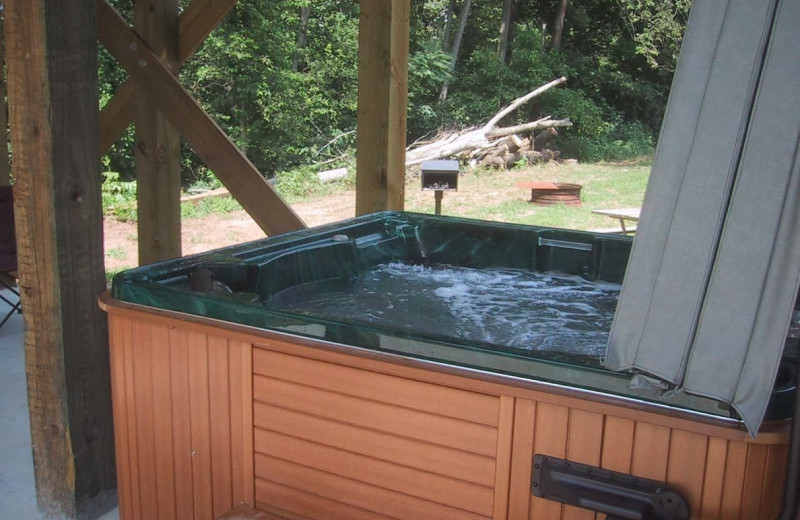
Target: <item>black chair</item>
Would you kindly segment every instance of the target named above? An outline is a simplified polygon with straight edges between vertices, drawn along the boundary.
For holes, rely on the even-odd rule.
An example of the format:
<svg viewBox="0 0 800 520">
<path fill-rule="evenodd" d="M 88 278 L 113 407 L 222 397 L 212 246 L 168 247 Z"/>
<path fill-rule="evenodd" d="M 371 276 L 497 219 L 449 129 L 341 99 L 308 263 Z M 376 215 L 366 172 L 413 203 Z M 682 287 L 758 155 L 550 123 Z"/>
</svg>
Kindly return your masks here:
<svg viewBox="0 0 800 520">
<path fill-rule="evenodd" d="M 0 189 L 0 290 L 7 289 L 11 294 L 10 298 L 0 292 L 0 299 L 6 303 L 10 308 L 0 322 L 1 329 L 15 312 L 21 313 L 21 307 L 17 282 L 17 256 L 15 236 L 12 187 L 3 185 Z"/>
</svg>

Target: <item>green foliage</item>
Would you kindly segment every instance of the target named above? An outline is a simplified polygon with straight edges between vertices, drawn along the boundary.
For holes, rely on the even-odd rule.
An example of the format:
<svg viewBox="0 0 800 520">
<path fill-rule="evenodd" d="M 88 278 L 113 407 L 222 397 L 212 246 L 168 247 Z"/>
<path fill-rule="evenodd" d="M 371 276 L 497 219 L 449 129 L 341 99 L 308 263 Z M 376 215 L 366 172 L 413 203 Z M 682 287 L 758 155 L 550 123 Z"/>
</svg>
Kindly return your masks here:
<svg viewBox="0 0 800 520">
<path fill-rule="evenodd" d="M 455 70 L 451 74 L 445 28 L 450 0 L 422 0 L 412 3 L 409 67 L 408 142 L 444 129 L 473 126 L 484 122 L 512 99 L 560 76 L 568 76 L 568 83 L 527 104 L 504 120 L 503 125 L 527 122 L 543 116 L 571 119 L 575 125 L 551 143 L 564 155 L 584 160 L 615 159 L 649 153 L 658 132 L 691 0 L 587 0 L 569 2 L 560 52 L 551 52 L 549 29 L 560 0 L 517 1 L 506 61 L 497 56 L 503 1 L 473 0 Z M 266 177 L 277 179 L 278 190 L 290 197 L 330 190 L 316 181 L 315 171 L 335 167 L 332 161 L 356 147 L 359 3 L 354 0 L 241 0 L 180 71 L 181 82 Z M 123 218 L 135 218 L 135 206 L 116 199 L 125 195 L 121 183 L 134 180 L 134 132 L 131 126 L 105 157 L 105 169 L 118 174 L 103 189 L 110 209 Z M 183 143 L 180 161 L 183 187 L 219 185 L 211 171 Z M 106 103 L 127 76 L 108 53 L 101 49 L 99 59 L 100 104 Z M 126 18 L 131 19 L 133 0 L 110 0 Z M 450 39 L 464 0 L 458 0 L 451 16 Z M 448 100 L 439 103 L 439 91 L 446 80 L 450 84 Z M 189 0 L 180 0 L 185 10 Z"/>
<path fill-rule="evenodd" d="M 135 181 L 124 181 L 118 172 L 110 171 L 106 171 L 102 173 L 104 179 L 101 188 L 101 192 L 103 211 L 104 215 L 114 215 L 118 220 L 125 221 L 136 221 L 136 199 L 137 191 Z"/>
<path fill-rule="evenodd" d="M 118 248 L 111 248 L 105 251 L 105 255 L 106 257 L 118 260 L 124 259 L 126 256 L 126 252 L 124 248 Z"/>
<path fill-rule="evenodd" d="M 691 6 L 691 0 L 617 0 L 627 26 L 629 33 L 636 45 L 636 52 L 644 57 L 650 66 L 657 69 L 673 70 L 678 56 L 682 36 L 688 17 L 689 10 Z"/>
<path fill-rule="evenodd" d="M 307 31 L 307 48 L 298 48 L 296 44 L 301 1 L 285 0 L 267 3 L 256 0 L 242 0 L 181 72 L 183 81 L 259 169 L 270 177 L 277 171 L 313 161 L 318 149 L 338 134 L 355 126 L 357 103 L 357 49 L 358 21 L 351 4 L 335 2 L 317 2 L 313 5 Z M 293 70 L 293 56 L 304 69 Z"/>
<path fill-rule="evenodd" d="M 587 162 L 603 161 L 615 161 L 652 155 L 654 149 L 653 138 L 651 133 L 640 123 L 626 123 L 617 121 L 606 123 L 602 131 L 595 136 L 584 138 L 572 135 L 563 136 L 559 140 L 559 147 L 565 156 L 578 157 Z"/>
<path fill-rule="evenodd" d="M 332 167 L 328 166 L 323 168 L 317 167 L 302 167 L 280 172 L 276 176 L 276 182 L 275 187 L 279 194 L 290 203 L 310 197 L 333 193 L 347 189 L 355 188 L 355 165 L 351 163 L 346 166 L 348 170 L 348 176 L 341 181 L 328 183 L 320 183 L 317 173 Z M 345 167 L 341 165 L 337 167 Z"/>
<path fill-rule="evenodd" d="M 437 105 L 437 98 L 443 79 L 450 77 L 449 68 L 450 57 L 440 48 L 438 41 L 430 41 L 423 44 L 421 48 L 409 56 L 408 101 L 408 134 L 414 136 L 422 135 L 439 126 L 441 122 Z"/>
<path fill-rule="evenodd" d="M 229 196 L 220 196 L 218 197 L 211 197 L 193 202 L 185 203 L 181 205 L 181 217 L 185 219 L 188 218 L 197 218 L 213 214 L 228 213 L 241 210 L 241 206 L 236 200 Z"/>
</svg>

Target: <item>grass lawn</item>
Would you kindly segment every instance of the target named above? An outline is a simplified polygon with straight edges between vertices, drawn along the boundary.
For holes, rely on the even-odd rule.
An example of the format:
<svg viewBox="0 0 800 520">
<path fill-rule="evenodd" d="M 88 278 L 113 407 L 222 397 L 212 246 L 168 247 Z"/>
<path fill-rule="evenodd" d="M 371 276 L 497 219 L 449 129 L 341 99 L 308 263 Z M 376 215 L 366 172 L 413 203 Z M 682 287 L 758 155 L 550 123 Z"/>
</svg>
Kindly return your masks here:
<svg viewBox="0 0 800 520">
<path fill-rule="evenodd" d="M 592 213 L 593 209 L 636 207 L 641 205 L 650 168 L 649 163 L 630 164 L 551 164 L 507 171 L 466 169 L 459 182 L 459 192 L 445 192 L 443 202 L 443 214 L 478 219 L 582 230 L 619 228 L 618 220 Z M 218 197 L 182 204 L 182 241 L 184 255 L 202 252 L 263 237 L 263 232 L 231 197 Z M 355 214 L 355 194 L 350 183 L 324 185 L 302 197 L 294 197 L 292 207 L 308 225 L 318 225 L 350 218 Z M 108 214 L 105 223 L 106 267 L 110 274 L 137 265 L 137 236 L 135 218 L 135 201 L 130 201 L 127 212 L 115 211 L 113 216 Z M 582 207 L 557 206 L 543 207 L 529 203 L 530 190 L 516 188 L 517 182 L 534 180 L 582 184 Z M 408 174 L 405 189 L 407 212 L 434 213 L 434 192 L 421 192 L 419 175 Z M 121 212 L 127 217 L 120 220 Z"/>
<path fill-rule="evenodd" d="M 624 164 L 602 164 L 547 165 L 505 172 L 480 170 L 465 173 L 459 182 L 459 191 L 444 193 L 442 214 L 448 215 L 524 224 L 584 230 L 618 226 L 618 221 L 605 216 L 593 214 L 594 209 L 624 208 L 641 206 L 650 169 L 649 163 Z M 533 180 L 555 182 L 575 183 L 583 186 L 581 194 L 582 205 L 578 207 L 558 206 L 535 206 L 529 202 L 530 190 L 516 188 L 517 182 Z M 415 177 L 406 184 L 406 210 L 432 214 L 434 206 L 433 192 L 420 192 L 419 178 Z"/>
</svg>

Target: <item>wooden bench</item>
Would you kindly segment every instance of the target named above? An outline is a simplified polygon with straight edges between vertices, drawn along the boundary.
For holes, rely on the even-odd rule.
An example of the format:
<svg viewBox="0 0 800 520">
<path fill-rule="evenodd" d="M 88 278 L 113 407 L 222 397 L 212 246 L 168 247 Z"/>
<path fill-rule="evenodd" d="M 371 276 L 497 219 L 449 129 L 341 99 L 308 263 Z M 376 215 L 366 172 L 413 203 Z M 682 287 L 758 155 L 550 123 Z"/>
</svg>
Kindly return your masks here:
<svg viewBox="0 0 800 520">
<path fill-rule="evenodd" d="M 611 218 L 618 219 L 621 229 L 616 230 L 617 233 L 625 234 L 634 233 L 636 230 L 636 225 L 626 225 L 626 221 L 634 222 L 638 222 L 641 208 L 625 208 L 623 209 L 602 209 L 592 210 L 593 213 L 607 216 Z"/>
<path fill-rule="evenodd" d="M 629 234 L 635 233 L 637 226 L 635 225 L 626 225 L 623 230 L 619 227 L 614 227 L 600 228 L 590 229 L 589 231 L 597 233 L 618 234 L 624 235 Z"/>
</svg>

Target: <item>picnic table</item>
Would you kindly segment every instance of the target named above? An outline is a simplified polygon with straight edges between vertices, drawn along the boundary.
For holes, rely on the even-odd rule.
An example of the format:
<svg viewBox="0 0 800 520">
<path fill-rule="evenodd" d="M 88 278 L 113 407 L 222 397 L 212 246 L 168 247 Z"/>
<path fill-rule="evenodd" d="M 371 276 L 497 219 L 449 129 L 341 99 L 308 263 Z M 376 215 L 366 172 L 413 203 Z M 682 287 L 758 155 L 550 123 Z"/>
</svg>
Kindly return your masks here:
<svg viewBox="0 0 800 520">
<path fill-rule="evenodd" d="M 636 230 L 636 225 L 626 226 L 626 221 L 637 222 L 639 219 L 641 207 L 635 208 L 609 209 L 602 209 L 592 210 L 592 213 L 608 216 L 608 217 L 618 219 L 621 227 L 621 233 L 624 234 L 634 233 Z"/>
</svg>

